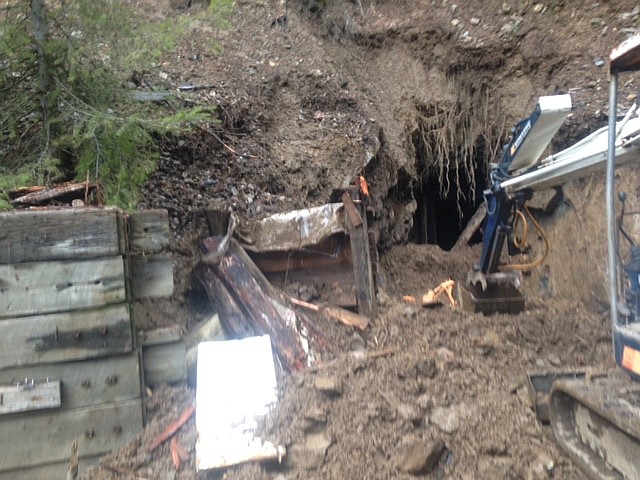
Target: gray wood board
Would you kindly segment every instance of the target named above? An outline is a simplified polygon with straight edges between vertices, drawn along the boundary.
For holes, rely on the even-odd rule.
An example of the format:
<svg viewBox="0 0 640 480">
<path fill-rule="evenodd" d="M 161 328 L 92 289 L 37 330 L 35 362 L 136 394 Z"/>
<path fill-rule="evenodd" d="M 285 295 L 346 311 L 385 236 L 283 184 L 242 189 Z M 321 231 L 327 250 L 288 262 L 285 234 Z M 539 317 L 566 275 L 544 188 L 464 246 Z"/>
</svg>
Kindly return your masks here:
<svg viewBox="0 0 640 480">
<path fill-rule="evenodd" d="M 61 381 L 62 397 L 61 411 L 136 398 L 141 397 L 140 370 L 138 355 L 133 354 L 120 356 L 83 362 L 72 362 L 64 364 L 53 364 L 35 367 L 27 367 L 0 371 L 0 384 L 7 384 L 19 380 L 57 380 Z M 0 434 L 3 427 L 0 421 Z"/>
<path fill-rule="evenodd" d="M 131 253 L 142 254 L 159 253 L 168 250 L 170 246 L 170 232 L 168 214 L 167 210 L 142 210 L 144 211 L 127 212 L 128 222 L 128 232 Z"/>
<path fill-rule="evenodd" d="M 359 313 L 368 317 L 372 320 L 375 319 L 377 307 L 376 303 L 375 288 L 370 253 L 368 232 L 367 228 L 366 215 L 362 215 L 354 204 L 349 195 L 345 193 L 343 200 L 345 204 L 345 210 L 352 213 L 345 216 L 351 244 L 357 301 Z"/>
<path fill-rule="evenodd" d="M 3 347 L 0 351 L 0 369 L 9 367 L 79 360 L 129 352 L 132 350 L 132 332 L 128 306 L 123 304 L 97 309 L 0 320 L 0 333 L 3 339 Z"/>
<path fill-rule="evenodd" d="M 143 347 L 144 380 L 146 385 L 157 385 L 163 383 L 178 383 L 186 380 L 187 376 L 187 364 L 186 349 L 184 341 L 180 340 L 172 343 L 157 344 Z"/>
<path fill-rule="evenodd" d="M 74 261 L 56 261 L 10 265 L 0 265 L 0 318 L 6 318 L 74 310 L 124 302 L 126 298 L 124 270 L 124 263 L 121 256 Z"/>
<path fill-rule="evenodd" d="M 92 258 L 119 254 L 117 222 L 117 211 L 113 209 L 77 209 L 35 211 L 13 211 L 0 213 L 0 264 L 11 264 L 37 261 Z"/>
<path fill-rule="evenodd" d="M 0 443 L 2 447 L 0 458 L 0 471 L 13 470 L 24 467 L 61 461 L 69 459 L 71 442 L 78 438 L 78 449 L 84 456 L 93 456 L 109 452 L 123 445 L 142 431 L 142 408 L 140 398 L 122 402 L 63 412 L 46 412 L 16 415 L 3 418 L 0 424 Z"/>
<path fill-rule="evenodd" d="M 31 467 L 27 467 L 22 469 L 0 472 L 0 480 L 64 480 L 67 476 L 69 461 L 65 461 Z M 83 472 L 87 467 L 97 464 L 102 456 L 89 456 L 91 457 L 79 458 L 79 472 Z M 69 445 L 69 457 L 70 455 L 70 449 L 71 445 Z"/>
<path fill-rule="evenodd" d="M 47 409 L 60 407 L 61 403 L 61 390 L 59 381 L 43 381 L 45 382 L 23 383 L 19 383 L 15 385 L 0 385 L 0 414 L 7 414 L 19 412 Z"/>
<path fill-rule="evenodd" d="M 182 333 L 181 335 L 182 328 L 176 325 L 175 326 L 165 327 L 139 332 L 140 343 L 143 347 L 169 343 L 173 343 L 182 339 Z"/>
<path fill-rule="evenodd" d="M 171 254 L 155 254 L 153 255 L 133 255 L 130 260 L 131 268 L 131 281 L 132 295 L 134 299 L 140 299 L 158 297 L 170 297 L 173 293 L 173 262 Z"/>
</svg>

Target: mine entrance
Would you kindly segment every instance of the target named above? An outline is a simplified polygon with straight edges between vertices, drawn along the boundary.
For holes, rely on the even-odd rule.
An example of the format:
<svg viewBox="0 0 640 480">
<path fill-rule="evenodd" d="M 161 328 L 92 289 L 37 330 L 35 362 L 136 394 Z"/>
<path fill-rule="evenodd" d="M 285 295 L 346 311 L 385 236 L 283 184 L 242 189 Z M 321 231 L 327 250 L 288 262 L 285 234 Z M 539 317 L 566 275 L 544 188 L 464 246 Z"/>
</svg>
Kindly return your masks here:
<svg viewBox="0 0 640 480">
<path fill-rule="evenodd" d="M 419 175 L 413 190 L 417 204 L 410 241 L 421 244 L 436 244 L 444 250 L 450 250 L 483 200 L 482 192 L 487 188 L 488 170 L 488 157 L 482 136 L 472 148 L 455 147 L 451 150 L 442 150 L 442 144 L 429 144 L 425 142 L 440 140 L 434 136 L 418 129 L 412 137 L 416 153 L 416 169 Z M 471 243 L 482 241 L 478 232 L 471 240 Z"/>
<path fill-rule="evenodd" d="M 450 250 L 456 242 L 469 221 L 482 201 L 482 192 L 486 187 L 486 168 L 478 167 L 475 172 L 475 181 L 465 174 L 457 178 L 449 178 L 450 188 L 445 196 L 441 191 L 441 182 L 436 172 L 427 173 L 416 187 L 414 192 L 417 202 L 417 207 L 414 217 L 414 226 L 411 237 L 412 242 L 423 244 L 436 244 L 444 250 Z M 472 242 L 478 242 L 482 239 L 473 237 Z"/>
</svg>

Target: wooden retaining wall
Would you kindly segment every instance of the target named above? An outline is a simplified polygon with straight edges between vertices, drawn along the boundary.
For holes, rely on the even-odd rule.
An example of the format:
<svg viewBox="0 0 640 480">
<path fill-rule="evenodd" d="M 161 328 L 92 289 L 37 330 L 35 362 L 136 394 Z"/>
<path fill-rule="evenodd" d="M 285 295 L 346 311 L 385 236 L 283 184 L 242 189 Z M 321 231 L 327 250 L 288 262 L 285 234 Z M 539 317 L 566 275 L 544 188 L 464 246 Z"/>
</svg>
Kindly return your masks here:
<svg viewBox="0 0 640 480">
<path fill-rule="evenodd" d="M 124 213 L 116 209 L 81 208 L 0 212 L 0 479 L 58 479 L 66 477 L 72 442 L 78 440 L 81 467 L 97 461 L 98 457 L 126 443 L 141 431 L 143 424 L 142 368 L 130 306 L 135 299 L 171 295 L 173 290 L 173 271 L 171 258 L 168 253 L 170 238 L 167 212 L 162 210 Z"/>
</svg>

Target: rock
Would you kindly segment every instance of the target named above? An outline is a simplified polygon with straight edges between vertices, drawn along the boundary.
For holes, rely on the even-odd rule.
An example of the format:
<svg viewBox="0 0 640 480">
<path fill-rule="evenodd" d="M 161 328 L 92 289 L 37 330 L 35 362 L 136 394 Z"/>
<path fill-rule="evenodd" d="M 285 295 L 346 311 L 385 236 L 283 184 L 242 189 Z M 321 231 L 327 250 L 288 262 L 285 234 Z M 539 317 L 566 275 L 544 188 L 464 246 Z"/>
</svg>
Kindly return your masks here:
<svg viewBox="0 0 640 480">
<path fill-rule="evenodd" d="M 537 462 L 544 466 L 544 467 L 547 472 L 551 472 L 554 468 L 555 467 L 555 463 L 552 457 L 547 451 L 543 450 L 541 451 L 540 451 L 538 455 Z"/>
<path fill-rule="evenodd" d="M 480 24 L 480 19 L 476 17 L 472 17 L 470 20 L 470 24 L 476 26 Z"/>
<path fill-rule="evenodd" d="M 486 356 L 493 351 L 498 349 L 502 345 L 502 341 L 500 337 L 497 332 L 493 331 L 488 331 L 482 338 L 478 340 L 477 345 L 479 350 L 482 355 Z"/>
<path fill-rule="evenodd" d="M 342 384 L 341 380 L 334 377 L 330 377 L 320 376 L 321 377 L 316 377 L 314 385 L 317 390 L 329 395 L 336 396 L 341 395 L 343 390 Z"/>
<path fill-rule="evenodd" d="M 540 3 L 536 3 L 538 4 L 534 5 L 533 11 L 537 13 L 542 12 L 546 9 L 545 8 L 544 4 Z"/>
<path fill-rule="evenodd" d="M 356 332 L 354 332 L 351 337 L 350 342 L 350 349 L 353 351 L 364 351 L 366 347 L 366 345 L 365 341 L 362 337 L 361 335 Z"/>
<path fill-rule="evenodd" d="M 507 23 L 502 26 L 499 33 L 501 36 L 512 33 L 514 31 L 514 27 L 515 28 L 513 23 Z"/>
<path fill-rule="evenodd" d="M 453 19 L 451 22 L 451 24 L 455 27 L 459 25 L 461 23 L 459 19 Z"/>
<path fill-rule="evenodd" d="M 397 411 L 399 416 L 405 420 L 409 421 L 414 423 L 422 421 L 422 414 L 418 408 L 414 405 L 407 403 L 401 403 L 397 405 Z"/>
<path fill-rule="evenodd" d="M 618 19 L 621 21 L 631 20 L 638 16 L 640 13 L 640 7 L 636 6 L 631 12 L 628 12 L 622 13 L 618 15 Z"/>
<path fill-rule="evenodd" d="M 327 450 L 334 441 L 324 433 L 314 433 L 306 436 L 304 444 L 294 444 L 289 449 L 288 461 L 293 464 L 304 468 L 308 470 L 312 470 L 320 468 L 323 464 L 325 460 Z"/>
<path fill-rule="evenodd" d="M 445 347 L 441 347 L 436 350 L 436 355 L 438 359 L 442 361 L 447 362 L 454 360 L 455 356 L 453 352 L 447 348 Z"/>
<path fill-rule="evenodd" d="M 438 371 L 437 365 L 435 359 L 431 358 L 425 358 L 418 361 L 415 366 L 416 372 L 416 376 L 419 378 L 426 378 L 433 379 L 437 375 Z"/>
<path fill-rule="evenodd" d="M 627 96 L 627 100 L 632 101 L 637 100 L 635 99 L 639 96 L 635 93 L 634 93 L 632 94 L 631 94 Z"/>
<path fill-rule="evenodd" d="M 594 60 L 594 64 L 596 67 L 600 67 L 604 65 L 605 63 L 604 59 L 598 58 Z"/>
<path fill-rule="evenodd" d="M 428 473 L 433 470 L 446 450 L 443 440 L 439 439 L 432 442 L 428 442 L 421 440 L 415 440 L 408 444 L 401 447 L 402 451 L 397 455 L 396 462 L 398 470 L 415 475 L 422 475 Z"/>
<path fill-rule="evenodd" d="M 538 358 L 535 362 L 537 368 L 543 368 L 545 367 L 545 363 L 544 360 Z"/>
<path fill-rule="evenodd" d="M 430 421 L 438 427 L 442 432 L 450 434 L 454 433 L 459 429 L 460 421 L 458 410 L 454 405 L 449 407 L 435 407 L 432 411 L 430 417 Z"/>
<path fill-rule="evenodd" d="M 434 402 L 432 397 L 431 396 L 431 395 L 425 393 L 419 396 L 416 401 L 417 405 L 424 410 L 430 410 L 433 406 Z"/>
<path fill-rule="evenodd" d="M 557 355 L 553 354 L 550 354 L 547 358 L 550 364 L 556 367 L 562 366 L 561 365 L 562 363 L 560 359 Z"/>
<path fill-rule="evenodd" d="M 317 431 L 322 428 L 323 428 L 327 421 L 327 411 L 319 407 L 315 407 L 305 411 L 303 415 L 304 422 L 303 429 L 306 432 Z"/>
<path fill-rule="evenodd" d="M 511 6 L 506 2 L 505 1 L 502 5 L 502 12 L 504 15 L 508 15 L 511 11 Z"/>
</svg>

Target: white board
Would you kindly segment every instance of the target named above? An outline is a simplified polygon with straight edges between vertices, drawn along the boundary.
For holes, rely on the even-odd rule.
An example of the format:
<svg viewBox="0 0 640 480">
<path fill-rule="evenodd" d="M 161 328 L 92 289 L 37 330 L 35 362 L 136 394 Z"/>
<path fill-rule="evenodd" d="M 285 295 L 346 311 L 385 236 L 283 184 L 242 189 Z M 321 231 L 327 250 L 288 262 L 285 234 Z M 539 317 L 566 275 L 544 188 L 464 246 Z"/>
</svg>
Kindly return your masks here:
<svg viewBox="0 0 640 480">
<path fill-rule="evenodd" d="M 259 418 L 265 416 L 271 411 L 277 400 L 277 385 L 271 343 L 268 335 L 235 340 L 200 343 L 198 347 L 196 405 L 196 426 L 198 433 L 198 440 L 196 444 L 196 465 L 198 470 L 216 469 L 244 462 L 281 458 L 285 454 L 284 447 L 276 447 L 270 442 L 255 436 Z"/>
</svg>

